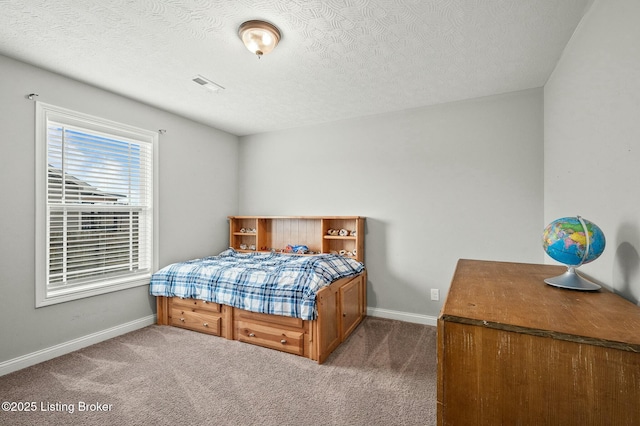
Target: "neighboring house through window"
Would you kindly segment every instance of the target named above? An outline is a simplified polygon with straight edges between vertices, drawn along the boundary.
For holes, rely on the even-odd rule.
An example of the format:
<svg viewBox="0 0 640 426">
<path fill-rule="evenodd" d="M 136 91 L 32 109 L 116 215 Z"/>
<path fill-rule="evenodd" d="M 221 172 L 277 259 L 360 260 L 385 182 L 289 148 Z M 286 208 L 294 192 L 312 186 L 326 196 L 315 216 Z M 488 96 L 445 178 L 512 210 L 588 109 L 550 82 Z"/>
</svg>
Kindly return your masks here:
<svg viewBox="0 0 640 426">
<path fill-rule="evenodd" d="M 37 102 L 36 112 L 36 306 L 38 307 L 147 284 L 150 276 L 157 266 L 156 207 L 155 156 L 157 141 L 157 133 Z"/>
</svg>

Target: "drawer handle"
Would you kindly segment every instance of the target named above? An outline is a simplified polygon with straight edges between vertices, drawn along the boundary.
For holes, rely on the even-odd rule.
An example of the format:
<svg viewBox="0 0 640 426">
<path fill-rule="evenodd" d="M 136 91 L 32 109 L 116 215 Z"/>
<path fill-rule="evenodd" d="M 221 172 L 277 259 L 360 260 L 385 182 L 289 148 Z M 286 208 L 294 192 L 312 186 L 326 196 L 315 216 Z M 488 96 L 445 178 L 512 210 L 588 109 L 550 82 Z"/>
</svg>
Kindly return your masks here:
<svg viewBox="0 0 640 426">
<path fill-rule="evenodd" d="M 180 321 L 184 322 L 186 320 L 184 318 L 180 318 Z"/>
<path fill-rule="evenodd" d="M 249 337 L 255 337 L 255 334 L 253 333 L 249 333 Z"/>
<path fill-rule="evenodd" d="M 282 344 L 286 344 L 287 342 L 287 340 L 283 339 L 279 342 Z"/>
<path fill-rule="evenodd" d="M 345 313 L 343 313 L 343 317 L 346 317 L 348 315 Z"/>
<path fill-rule="evenodd" d="M 206 322 L 204 323 L 203 324 L 204 327 L 208 327 L 208 323 Z"/>
</svg>

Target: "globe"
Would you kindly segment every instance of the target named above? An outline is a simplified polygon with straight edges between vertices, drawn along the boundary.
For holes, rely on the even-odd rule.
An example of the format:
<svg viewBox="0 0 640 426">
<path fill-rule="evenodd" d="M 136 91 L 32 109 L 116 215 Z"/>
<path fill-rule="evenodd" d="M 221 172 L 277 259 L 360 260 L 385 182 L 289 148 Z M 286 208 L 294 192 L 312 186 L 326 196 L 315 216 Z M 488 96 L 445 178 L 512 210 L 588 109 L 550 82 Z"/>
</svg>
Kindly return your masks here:
<svg viewBox="0 0 640 426">
<path fill-rule="evenodd" d="M 603 253 L 606 243 L 604 234 L 600 228 L 592 222 L 577 215 L 576 217 L 565 217 L 553 221 L 544 229 L 542 241 L 543 248 L 548 255 L 555 260 L 566 265 L 568 269 L 567 273 L 557 277 L 549 278 L 544 281 L 548 284 L 565 288 L 581 290 L 598 290 L 600 286 L 577 274 L 575 268 L 595 260 Z"/>
<path fill-rule="evenodd" d="M 591 222 L 579 217 L 567 217 L 556 220 L 552 222 L 544 229 L 543 236 L 543 247 L 546 253 L 555 260 L 566 265 L 577 266 L 591 262 L 596 259 L 603 253 L 606 243 L 604 234 L 598 226 Z"/>
</svg>

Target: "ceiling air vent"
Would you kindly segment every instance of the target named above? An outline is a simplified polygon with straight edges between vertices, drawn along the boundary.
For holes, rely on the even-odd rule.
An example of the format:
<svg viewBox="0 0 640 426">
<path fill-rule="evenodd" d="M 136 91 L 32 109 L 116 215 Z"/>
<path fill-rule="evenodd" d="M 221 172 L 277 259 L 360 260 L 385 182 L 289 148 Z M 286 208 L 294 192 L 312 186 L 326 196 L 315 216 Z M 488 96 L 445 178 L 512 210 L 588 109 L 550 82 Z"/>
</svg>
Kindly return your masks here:
<svg viewBox="0 0 640 426">
<path fill-rule="evenodd" d="M 204 77 L 200 75 L 197 75 L 196 77 L 191 80 L 213 92 L 217 92 L 224 89 L 225 88 Z"/>
</svg>

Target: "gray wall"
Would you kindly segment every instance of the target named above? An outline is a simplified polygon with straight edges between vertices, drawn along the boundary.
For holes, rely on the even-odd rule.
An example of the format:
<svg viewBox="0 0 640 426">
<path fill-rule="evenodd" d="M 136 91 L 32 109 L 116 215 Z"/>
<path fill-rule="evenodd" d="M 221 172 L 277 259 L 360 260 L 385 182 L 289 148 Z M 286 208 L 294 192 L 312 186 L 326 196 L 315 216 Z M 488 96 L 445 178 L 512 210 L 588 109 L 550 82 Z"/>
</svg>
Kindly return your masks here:
<svg viewBox="0 0 640 426">
<path fill-rule="evenodd" d="M 361 215 L 367 217 L 365 260 L 369 273 L 368 304 L 375 314 L 403 319 L 437 318 L 458 258 L 469 258 L 542 263 L 541 233 L 543 226 L 543 109 L 542 88 L 521 92 L 303 128 L 240 137 L 239 213 L 244 214 L 322 215 Z M 441 289 L 441 300 L 435 303 L 430 300 L 430 288 Z"/>
<path fill-rule="evenodd" d="M 369 271 L 369 306 L 379 314 L 397 313 L 406 320 L 414 313 L 419 319 L 437 317 L 458 258 L 554 263 L 539 248 L 543 225 L 560 216 L 579 214 L 599 224 L 608 238 L 603 257 L 581 269 L 636 303 L 640 298 L 640 202 L 636 191 L 640 176 L 640 71 L 639 30 L 632 18 L 640 14 L 640 3 L 634 0 L 596 0 L 582 21 L 544 89 L 538 89 L 322 125 L 249 136 L 239 138 L 138 103 L 0 56 L 0 166 L 2 205 L 0 211 L 0 308 L 7 320 L 0 323 L 0 362 L 153 314 L 155 305 L 144 287 L 38 309 L 34 309 L 34 105 L 24 95 L 37 91 L 42 101 L 150 129 L 168 129 L 160 140 L 160 265 L 221 251 L 227 244 L 227 214 L 367 215 L 366 260 Z M 429 288 L 441 289 L 440 302 L 429 301 Z"/>
<path fill-rule="evenodd" d="M 237 177 L 238 143 L 237 137 L 37 68 L 0 56 L 0 200 L 0 311 L 4 320 L 0 322 L 0 362 L 12 359 L 149 316 L 155 312 L 155 302 L 149 295 L 146 286 L 46 307 L 35 309 L 34 235 L 35 205 L 34 102 L 24 98 L 35 91 L 41 101 L 151 130 L 166 129 L 167 133 L 159 137 L 160 233 L 160 267 L 174 261 L 220 252 L 227 246 L 228 235 L 226 217 L 237 210 Z"/>
<path fill-rule="evenodd" d="M 582 266 L 580 270 L 637 304 L 640 299 L 640 81 L 640 2 L 636 0 L 596 0 L 579 25 L 544 90 L 545 128 L 545 224 L 559 217 L 579 214 L 600 226 L 607 239 L 607 246 L 603 255 L 591 264 Z"/>
</svg>

